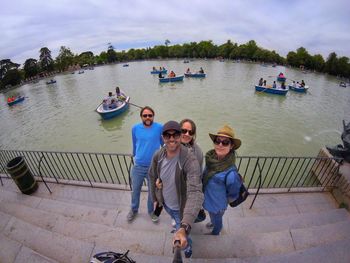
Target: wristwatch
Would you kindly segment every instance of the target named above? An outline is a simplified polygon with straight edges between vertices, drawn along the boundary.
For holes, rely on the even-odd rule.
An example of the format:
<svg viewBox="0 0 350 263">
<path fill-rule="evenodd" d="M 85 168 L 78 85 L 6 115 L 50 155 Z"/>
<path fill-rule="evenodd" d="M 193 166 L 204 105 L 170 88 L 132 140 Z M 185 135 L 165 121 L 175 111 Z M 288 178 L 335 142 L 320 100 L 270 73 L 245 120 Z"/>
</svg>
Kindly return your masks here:
<svg viewBox="0 0 350 263">
<path fill-rule="evenodd" d="M 191 230 L 191 226 L 185 223 L 181 223 L 180 228 L 183 228 L 185 231 L 188 236 Z"/>
</svg>

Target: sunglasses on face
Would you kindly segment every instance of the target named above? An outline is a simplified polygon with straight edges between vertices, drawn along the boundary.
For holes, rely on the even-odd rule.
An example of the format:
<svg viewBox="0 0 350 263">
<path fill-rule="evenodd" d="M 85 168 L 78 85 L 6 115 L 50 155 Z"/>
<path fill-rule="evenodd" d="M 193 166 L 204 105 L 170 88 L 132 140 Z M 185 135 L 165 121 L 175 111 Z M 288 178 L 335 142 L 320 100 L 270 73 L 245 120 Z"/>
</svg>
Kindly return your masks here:
<svg viewBox="0 0 350 263">
<path fill-rule="evenodd" d="M 191 136 L 195 135 L 193 134 L 195 133 L 191 130 L 183 129 L 181 129 L 181 133 L 183 134 L 187 134 L 187 133 Z"/>
<path fill-rule="evenodd" d="M 180 137 L 180 133 L 178 132 L 173 133 L 169 133 L 165 132 L 167 133 L 163 133 L 163 138 L 167 140 L 169 140 L 172 136 L 174 139 L 178 139 Z"/>
<path fill-rule="evenodd" d="M 231 141 L 228 139 L 220 140 L 222 139 L 216 138 L 215 137 L 214 144 L 216 145 L 220 145 L 220 142 L 223 146 L 227 146 L 231 144 Z"/>
<path fill-rule="evenodd" d="M 144 118 L 148 118 L 146 117 L 151 118 L 153 117 L 153 114 L 143 114 L 142 117 Z"/>
</svg>

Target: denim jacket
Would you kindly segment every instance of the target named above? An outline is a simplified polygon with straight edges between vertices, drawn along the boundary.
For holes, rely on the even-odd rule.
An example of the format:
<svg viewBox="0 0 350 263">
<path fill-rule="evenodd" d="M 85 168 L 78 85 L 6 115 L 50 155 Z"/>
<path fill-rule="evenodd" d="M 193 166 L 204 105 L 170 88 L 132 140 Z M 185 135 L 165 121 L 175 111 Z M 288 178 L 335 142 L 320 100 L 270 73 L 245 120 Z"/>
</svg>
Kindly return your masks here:
<svg viewBox="0 0 350 263">
<path fill-rule="evenodd" d="M 238 198 L 240 189 L 242 182 L 235 166 L 233 166 L 222 172 L 216 173 L 208 182 L 204 190 L 204 201 L 203 208 L 209 212 L 217 213 L 223 210 L 226 210 L 229 200 L 233 200 Z"/>
</svg>

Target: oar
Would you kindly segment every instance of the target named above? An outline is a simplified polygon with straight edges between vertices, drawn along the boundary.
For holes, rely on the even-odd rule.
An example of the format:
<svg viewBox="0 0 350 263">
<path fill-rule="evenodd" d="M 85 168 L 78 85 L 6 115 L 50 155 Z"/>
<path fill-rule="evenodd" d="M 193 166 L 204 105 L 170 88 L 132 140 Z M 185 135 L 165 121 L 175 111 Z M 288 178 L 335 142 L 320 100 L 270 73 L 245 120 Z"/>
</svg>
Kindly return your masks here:
<svg viewBox="0 0 350 263">
<path fill-rule="evenodd" d="M 126 102 L 131 105 L 139 108 L 142 109 L 143 107 L 130 102 Z M 125 101 L 126 98 L 125 97 L 121 97 L 120 99 Z"/>
<path fill-rule="evenodd" d="M 132 103 L 130 102 L 126 102 L 131 105 L 139 108 L 141 109 L 144 108 L 140 106 Z"/>
<path fill-rule="evenodd" d="M 270 88 L 272 87 L 270 86 L 269 84 L 266 88 L 260 91 L 257 91 L 257 93 L 261 93 Z"/>
</svg>

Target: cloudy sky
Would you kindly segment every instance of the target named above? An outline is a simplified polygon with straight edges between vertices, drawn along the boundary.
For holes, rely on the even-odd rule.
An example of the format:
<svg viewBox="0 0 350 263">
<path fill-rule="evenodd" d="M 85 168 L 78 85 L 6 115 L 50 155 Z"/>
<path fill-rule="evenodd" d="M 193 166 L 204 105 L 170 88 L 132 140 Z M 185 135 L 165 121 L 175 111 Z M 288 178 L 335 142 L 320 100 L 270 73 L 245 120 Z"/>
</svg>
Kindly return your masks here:
<svg viewBox="0 0 350 263">
<path fill-rule="evenodd" d="M 57 56 L 60 47 L 64 46 L 70 48 L 72 52 L 78 54 L 85 51 L 91 51 L 97 54 L 107 49 L 108 43 L 112 43 L 117 51 L 126 50 L 133 48 L 142 48 L 162 44 L 168 38 L 172 44 L 180 44 L 205 40 L 211 40 L 218 45 L 225 43 L 228 39 L 239 44 L 243 44 L 250 40 L 255 40 L 259 46 L 274 51 L 285 57 L 289 51 L 293 51 L 302 46 L 306 48 L 311 55 L 320 54 L 326 59 L 330 52 L 336 52 L 338 56 L 350 56 L 350 2 L 346 0 L 291 0 L 287 1 L 275 0 L 175 0 L 67 0 L 0 0 L 0 59 L 8 58 L 17 63 L 22 63 L 29 58 L 39 59 L 39 48 L 48 47 L 52 52 L 53 59 Z"/>
</svg>

